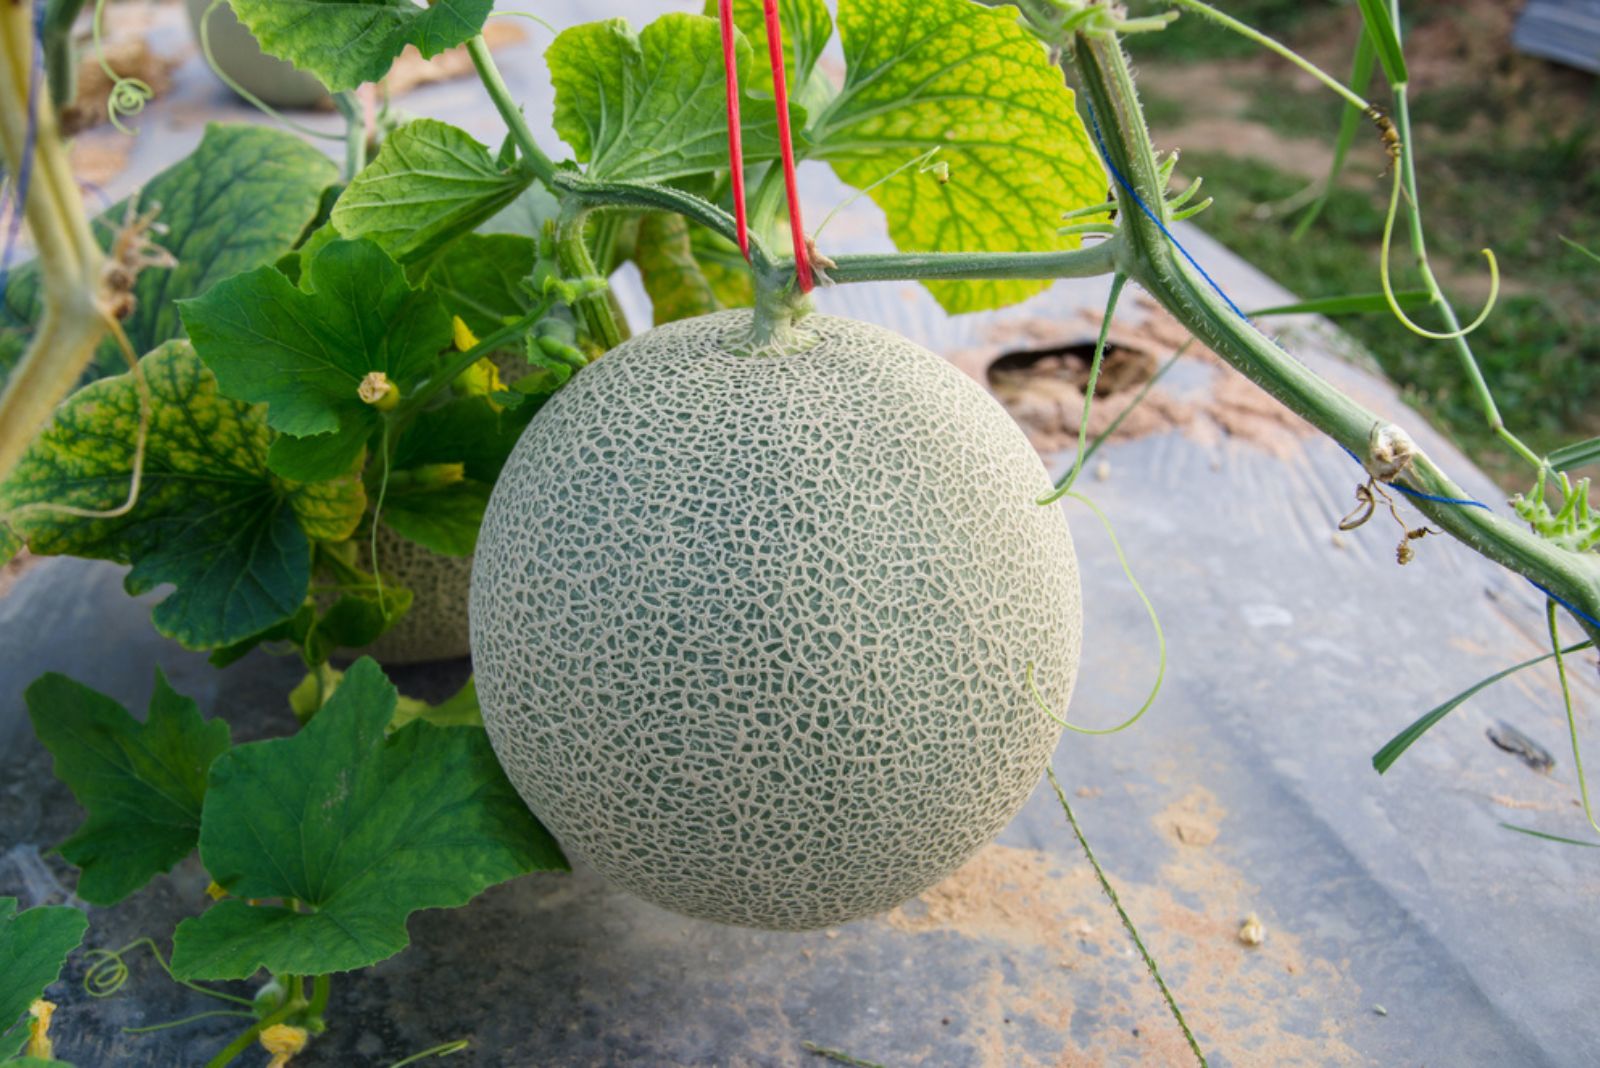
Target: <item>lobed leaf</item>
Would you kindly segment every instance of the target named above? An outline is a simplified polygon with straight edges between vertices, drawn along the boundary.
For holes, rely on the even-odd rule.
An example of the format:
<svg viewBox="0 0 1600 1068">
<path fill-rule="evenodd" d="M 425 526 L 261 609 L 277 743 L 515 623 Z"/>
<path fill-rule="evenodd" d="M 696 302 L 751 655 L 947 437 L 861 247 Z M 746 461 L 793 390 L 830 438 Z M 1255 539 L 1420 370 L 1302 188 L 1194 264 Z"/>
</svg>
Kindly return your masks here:
<svg viewBox="0 0 1600 1068">
<path fill-rule="evenodd" d="M 267 424 L 295 438 L 326 436 L 326 441 L 276 442 L 268 463 L 275 471 L 301 480 L 331 478 L 351 468 L 380 420 L 377 410 L 360 399 L 359 386 L 368 372 L 381 371 L 404 392 L 435 368 L 440 352 L 452 342 L 451 320 L 437 294 L 411 289 L 400 266 L 371 240 L 331 240 L 314 255 L 298 288 L 274 267 L 263 267 L 219 284 L 199 298 L 182 302 L 182 313 L 197 350 L 228 397 L 267 405 Z"/>
<path fill-rule="evenodd" d="M 118 702 L 59 673 L 45 674 L 30 685 L 24 695 L 36 735 L 54 757 L 54 775 L 68 786 L 88 815 L 82 826 L 60 846 L 61 856 L 80 869 L 77 895 L 96 905 L 112 905 L 144 886 L 155 875 L 168 871 L 194 849 L 198 841 L 207 772 L 213 760 L 230 746 L 230 731 L 224 720 L 203 720 L 194 701 L 175 693 L 158 667 L 146 720 L 138 723 Z"/>
<path fill-rule="evenodd" d="M 406 45 L 414 45 L 425 59 L 463 43 L 480 33 L 493 7 L 493 0 L 432 0 L 424 7 L 410 0 L 230 0 L 236 15 L 247 25 L 266 53 L 287 60 L 297 68 L 313 73 L 332 91 L 350 90 L 382 78 Z"/>
<path fill-rule="evenodd" d="M 0 488 L 0 512 L 11 511 L 8 519 L 34 552 L 106 559 L 133 565 L 124 584 L 135 595 L 171 584 L 174 591 L 153 609 L 156 629 L 193 649 L 233 645 L 294 614 L 307 594 L 312 540 L 340 540 L 352 533 L 366 506 L 363 488 L 355 477 L 309 485 L 280 479 L 266 467 L 270 435 L 264 409 L 227 399 L 187 342 L 174 341 L 145 356 L 140 365 L 151 394 L 152 411 L 139 499 L 126 514 L 100 518 L 76 516 L 49 507 L 56 504 L 101 511 L 121 505 L 129 493 L 139 416 L 139 392 L 132 373 L 101 379 L 70 396 Z"/>
<path fill-rule="evenodd" d="M 17 898 L 0 896 L 0 1036 L 12 1030 L 27 1012 L 30 1005 L 58 978 L 68 956 L 81 943 L 88 926 L 87 915 L 78 909 L 66 906 L 40 906 L 17 913 Z M 26 1034 L 0 1039 L 0 1057 L 19 1051 L 26 1040 Z"/>
<path fill-rule="evenodd" d="M 688 14 L 665 14 L 635 35 L 624 20 L 614 19 L 577 25 L 559 34 L 545 54 L 556 93 L 553 125 L 594 179 L 666 181 L 727 169 L 728 164 L 724 80 L 719 27 L 715 20 Z M 773 101 L 742 92 L 741 125 L 746 163 L 777 157 L 779 153 Z M 741 87 L 753 79 L 751 46 L 742 36 L 735 43 Z"/>
<path fill-rule="evenodd" d="M 456 236 L 472 230 L 511 204 L 532 181 L 531 174 L 500 166 L 484 147 L 459 127 L 425 117 L 408 122 L 389 137 L 374 160 L 352 180 L 330 215 L 333 225 L 345 237 L 369 237 L 403 265 L 419 261 L 450 243 Z"/>
<path fill-rule="evenodd" d="M 868 193 L 886 213 L 891 238 L 902 251 L 1034 251 L 1077 246 L 1079 238 L 1057 235 L 1061 212 L 1103 201 L 1108 181 L 1075 109 L 1074 96 L 1038 41 L 1020 25 L 1013 7 L 988 8 L 967 0 L 840 0 L 838 24 L 848 67 L 844 88 L 810 126 L 811 157 L 827 159 L 842 180 Z M 927 282 L 930 291 L 948 313 L 971 312 L 1015 303 L 1049 286 L 1049 281 Z M 926 173 L 910 163 L 936 147 L 932 162 L 946 165 L 949 173 Z"/>
<path fill-rule="evenodd" d="M 154 243 L 174 255 L 177 267 L 145 269 L 134 286 L 135 308 L 123 325 L 135 352 L 143 353 L 183 333 L 174 301 L 197 295 L 222 279 L 277 259 L 290 249 L 317 212 L 322 192 L 337 178 L 337 168 L 327 157 L 291 134 L 256 125 L 213 124 L 192 154 L 151 179 L 140 191 L 140 210 L 160 208 L 157 220 L 165 230 L 151 234 Z M 31 263 L 13 274 L 0 299 L 0 376 L 21 356 L 40 311 L 37 271 Z M 102 213 L 95 226 L 96 236 L 107 248 L 126 216 L 126 201 Z M 127 364 L 115 342 L 106 340 L 97 354 L 98 374 L 119 373 Z"/>
<path fill-rule="evenodd" d="M 523 805 L 498 765 L 483 731 L 445 729 L 418 722 L 387 736 L 398 694 L 374 662 L 364 657 L 348 671 L 330 699 L 302 730 L 292 737 L 238 746 L 217 760 L 212 769 L 200 840 L 201 857 L 213 878 L 233 896 L 177 926 L 172 971 L 182 978 L 247 978 L 261 968 L 294 974 L 322 974 L 365 967 L 398 953 L 407 945 L 406 917 L 418 909 L 460 906 L 491 885 L 530 871 L 566 868 L 558 846 Z M 299 905 L 251 904 L 245 899 L 294 901 Z"/>
</svg>

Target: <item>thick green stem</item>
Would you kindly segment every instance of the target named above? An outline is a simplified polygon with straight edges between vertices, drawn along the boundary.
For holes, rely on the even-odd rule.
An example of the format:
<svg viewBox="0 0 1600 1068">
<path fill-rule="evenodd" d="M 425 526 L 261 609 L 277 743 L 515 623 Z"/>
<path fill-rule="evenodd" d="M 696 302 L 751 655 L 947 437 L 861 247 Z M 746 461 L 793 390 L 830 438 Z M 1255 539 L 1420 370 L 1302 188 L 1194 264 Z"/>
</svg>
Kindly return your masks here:
<svg viewBox="0 0 1600 1068">
<path fill-rule="evenodd" d="M 841 255 L 833 258 L 833 265 L 822 269 L 827 279 L 833 283 L 891 280 L 972 280 L 1082 278 L 1114 273 L 1120 241 L 1114 237 L 1079 249 L 1030 253 L 980 253 L 974 252 Z M 779 271 L 792 273 L 792 261 L 784 260 L 778 264 Z"/>
<path fill-rule="evenodd" d="M 1122 213 L 1121 266 L 1202 342 L 1278 400 L 1358 456 L 1367 456 L 1372 429 L 1389 422 L 1359 405 L 1284 351 L 1237 313 L 1176 252 L 1157 223 L 1132 207 Z M 1562 549 L 1486 509 L 1412 498 L 1412 503 L 1434 523 L 1477 552 L 1551 590 L 1591 617 L 1600 618 L 1600 558 Z M 1126 55 L 1113 35 L 1079 35 L 1071 55 L 1086 97 L 1098 120 L 1109 161 L 1139 198 L 1159 213 L 1163 189 Z M 1400 477 L 1410 489 L 1438 497 L 1460 499 L 1468 496 L 1419 450 Z M 1600 628 L 1584 623 L 1589 635 L 1600 638 Z"/>
<path fill-rule="evenodd" d="M 522 162 L 529 172 L 548 187 L 552 186 L 556 170 L 554 163 L 537 145 L 521 111 L 500 74 L 483 37 L 479 34 L 467 41 L 467 49 L 483 85 L 510 132 L 519 149 Z"/>
<path fill-rule="evenodd" d="M 44 92 L 33 94 L 33 4 L 0 4 L 0 147 L 9 175 L 30 174 L 24 213 L 37 252 L 44 306 L 35 334 L 0 397 L 0 480 L 8 475 L 39 429 L 49 420 L 57 403 L 72 389 L 106 332 L 106 320 L 100 301 L 103 254 L 95 241 L 58 132 L 54 112 Z"/>
<path fill-rule="evenodd" d="M 717 206 L 691 193 L 652 183 L 599 181 L 561 171 L 554 179 L 554 188 L 591 208 L 627 208 L 676 212 L 705 226 L 737 244 L 737 230 L 734 218 Z M 751 232 L 750 250 L 753 269 L 759 274 L 774 271 L 775 264 L 758 235 Z"/>
<path fill-rule="evenodd" d="M 594 263 L 584 236 L 584 227 L 590 210 L 580 206 L 573 209 L 564 209 L 557 230 L 557 253 L 563 273 L 569 278 L 606 282 Z M 595 342 L 605 351 L 615 348 L 623 339 L 623 330 L 607 288 L 579 296 L 575 309 Z"/>
</svg>

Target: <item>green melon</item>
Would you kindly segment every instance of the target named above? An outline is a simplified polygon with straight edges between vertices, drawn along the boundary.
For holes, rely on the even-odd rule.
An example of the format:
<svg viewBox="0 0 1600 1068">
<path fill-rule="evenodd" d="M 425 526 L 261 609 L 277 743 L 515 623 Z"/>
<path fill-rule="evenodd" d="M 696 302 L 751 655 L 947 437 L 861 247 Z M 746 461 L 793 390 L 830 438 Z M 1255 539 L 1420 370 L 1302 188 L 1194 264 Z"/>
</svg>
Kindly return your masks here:
<svg viewBox="0 0 1600 1068">
<path fill-rule="evenodd" d="M 1031 700 L 1025 678 L 1031 661 L 1047 701 L 1064 708 L 1076 673 L 1082 621 L 1076 559 L 1062 511 L 1034 504 L 1050 481 L 1037 455 L 998 403 L 934 354 L 880 327 L 818 315 L 800 322 L 801 344 L 788 355 L 747 355 L 752 313 L 738 310 L 666 325 L 625 343 L 583 372 L 531 422 L 498 481 L 480 533 L 471 591 L 472 647 L 483 716 L 501 763 L 529 806 L 570 851 L 622 886 L 678 913 L 738 924 L 795 930 L 830 925 L 893 907 L 938 882 L 1002 829 L 1037 785 L 1060 730 Z"/>
<path fill-rule="evenodd" d="M 470 654 L 468 611 L 469 586 L 473 563 L 472 557 L 451 557 L 438 554 L 402 537 L 380 522 L 377 533 L 376 550 L 385 577 L 413 591 L 413 601 L 408 611 L 375 641 L 349 655 L 370 655 L 387 666 L 460 658 Z"/>
</svg>

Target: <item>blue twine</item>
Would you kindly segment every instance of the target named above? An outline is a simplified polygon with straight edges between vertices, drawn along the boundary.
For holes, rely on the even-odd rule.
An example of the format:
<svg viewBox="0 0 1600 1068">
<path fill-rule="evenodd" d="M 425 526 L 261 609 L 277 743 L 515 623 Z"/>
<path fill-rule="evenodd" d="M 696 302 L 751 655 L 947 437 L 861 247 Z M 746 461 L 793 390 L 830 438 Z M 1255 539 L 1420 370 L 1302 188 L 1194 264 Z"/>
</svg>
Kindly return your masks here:
<svg viewBox="0 0 1600 1068">
<path fill-rule="evenodd" d="M 37 142 L 39 109 L 34 102 L 38 99 L 42 69 L 41 57 L 45 15 L 45 6 L 42 0 L 34 0 L 34 31 L 35 45 L 30 59 L 28 128 L 26 132 L 23 155 L 12 184 L 14 204 L 12 217 L 3 250 L 0 254 L 0 298 L 5 295 L 12 259 L 19 237 L 31 180 L 34 147 Z"/>
<path fill-rule="evenodd" d="M 1210 286 L 1235 314 L 1247 323 L 1252 322 L 1139 195 L 1112 160 L 1102 134 L 1092 102 L 1085 96 L 1084 101 L 1089 114 L 1094 138 L 1103 161 L 1118 185 L 1128 193 L 1134 203 Z M 1477 507 L 1493 513 L 1493 509 L 1485 503 L 1472 498 L 1453 498 L 1431 494 L 1391 481 L 1383 483 L 1411 499 L 1461 507 Z M 1580 620 L 1600 629 L 1600 620 L 1530 578 L 1523 576 L 1529 584 Z M 1365 464 L 1357 454 L 1341 444 L 1342 448 L 1365 470 Z"/>
<path fill-rule="evenodd" d="M 1165 225 L 1159 216 L 1147 205 L 1112 161 L 1100 129 L 1092 103 L 1085 96 L 1085 102 L 1090 115 L 1093 132 L 1099 151 L 1106 166 L 1119 186 L 1125 190 L 1143 213 L 1204 279 L 1233 312 L 1246 322 L 1250 322 L 1249 317 L 1239 308 L 1218 283 Z"/>
</svg>

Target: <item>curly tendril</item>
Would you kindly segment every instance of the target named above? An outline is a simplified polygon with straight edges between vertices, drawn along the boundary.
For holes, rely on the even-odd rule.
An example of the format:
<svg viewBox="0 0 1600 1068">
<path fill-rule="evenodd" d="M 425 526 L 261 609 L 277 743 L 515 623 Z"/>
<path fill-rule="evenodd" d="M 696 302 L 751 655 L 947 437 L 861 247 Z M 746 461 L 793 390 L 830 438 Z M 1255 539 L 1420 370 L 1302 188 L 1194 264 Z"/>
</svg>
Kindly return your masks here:
<svg viewBox="0 0 1600 1068">
<path fill-rule="evenodd" d="M 1500 278 L 1497 261 L 1491 248 L 1481 250 L 1488 262 L 1490 274 L 1490 292 L 1482 310 L 1472 322 L 1455 330 L 1442 332 L 1429 330 L 1413 322 L 1402 309 L 1394 294 L 1389 267 L 1393 234 L 1402 186 L 1401 168 L 1396 164 L 1393 169 L 1391 193 L 1384 226 L 1380 258 L 1380 281 L 1384 298 L 1391 312 L 1408 330 L 1422 337 L 1437 340 L 1451 340 L 1464 337 L 1479 328 L 1486 320 L 1497 302 L 1500 285 Z"/>
<path fill-rule="evenodd" d="M 1035 704 L 1041 711 L 1067 730 L 1086 735 L 1107 735 L 1120 732 L 1136 724 L 1155 702 L 1163 686 L 1168 657 L 1165 636 L 1157 611 L 1135 576 L 1109 518 L 1093 501 L 1080 493 L 1069 491 L 1065 495 L 1083 504 L 1091 510 L 1109 535 L 1115 553 L 1129 583 L 1147 611 L 1153 627 L 1158 647 L 1158 667 L 1155 681 L 1149 695 L 1139 709 L 1129 718 L 1116 726 L 1105 728 L 1090 728 L 1070 723 L 1051 709 L 1038 688 L 1035 678 L 1035 664 L 1030 660 L 1026 666 L 1026 683 Z"/>
<path fill-rule="evenodd" d="M 111 66 L 106 58 L 103 42 L 103 17 L 105 0 L 96 0 L 92 24 L 93 44 L 98 65 L 112 85 L 107 102 L 107 118 L 119 132 L 137 136 L 137 128 L 131 129 L 121 121 L 123 116 L 137 116 L 155 95 L 153 88 L 141 78 L 120 76 Z"/>
</svg>

